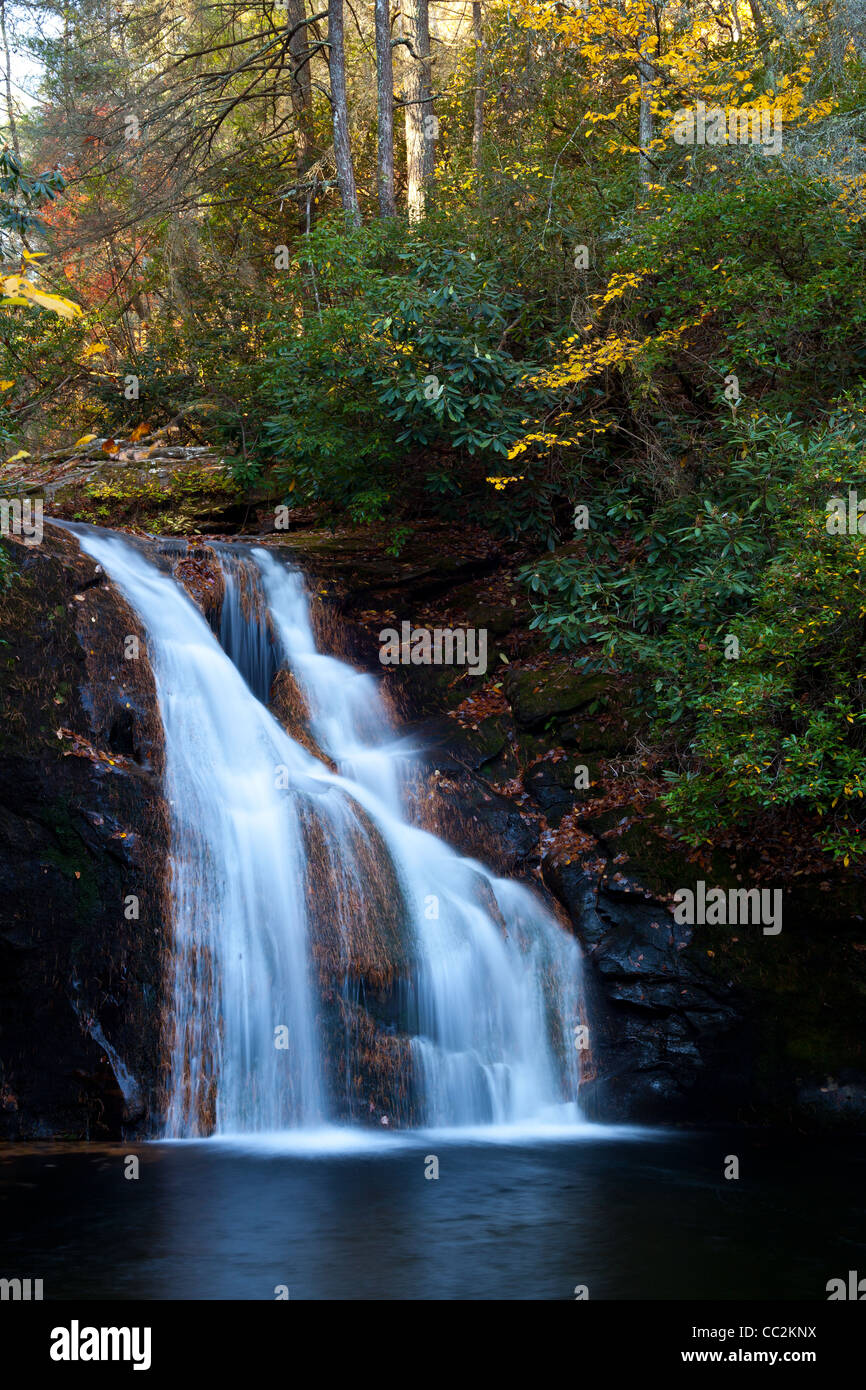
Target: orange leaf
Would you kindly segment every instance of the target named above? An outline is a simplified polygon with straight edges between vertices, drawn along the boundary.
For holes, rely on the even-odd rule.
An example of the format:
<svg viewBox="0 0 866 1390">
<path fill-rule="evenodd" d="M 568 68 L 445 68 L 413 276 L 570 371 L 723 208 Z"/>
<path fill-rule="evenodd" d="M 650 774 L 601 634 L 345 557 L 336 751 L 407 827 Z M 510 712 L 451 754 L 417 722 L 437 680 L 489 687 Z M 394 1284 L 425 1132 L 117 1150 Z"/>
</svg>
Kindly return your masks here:
<svg viewBox="0 0 866 1390">
<path fill-rule="evenodd" d="M 148 424 L 139 424 L 131 433 L 129 437 L 131 442 L 136 442 L 145 437 L 151 432 L 151 426 Z"/>
<path fill-rule="evenodd" d="M 101 447 L 103 452 L 111 455 L 116 453 L 119 451 L 119 447 L 114 439 L 107 439 Z"/>
</svg>

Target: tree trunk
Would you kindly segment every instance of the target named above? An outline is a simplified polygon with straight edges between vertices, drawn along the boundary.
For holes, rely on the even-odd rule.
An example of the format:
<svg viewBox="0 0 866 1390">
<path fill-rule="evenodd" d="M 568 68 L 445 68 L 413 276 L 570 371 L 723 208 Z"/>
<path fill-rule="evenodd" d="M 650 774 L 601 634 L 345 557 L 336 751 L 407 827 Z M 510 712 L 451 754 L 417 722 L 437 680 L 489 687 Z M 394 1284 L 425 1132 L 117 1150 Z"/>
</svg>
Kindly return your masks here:
<svg viewBox="0 0 866 1390">
<path fill-rule="evenodd" d="M 422 57 L 423 103 L 422 107 L 424 138 L 424 167 L 425 183 L 430 183 L 435 172 L 435 148 L 438 137 L 438 121 L 435 116 L 433 102 L 431 46 L 429 20 L 429 0 L 419 0 L 419 53 Z"/>
<path fill-rule="evenodd" d="M 652 31 L 650 5 L 646 6 L 644 27 L 639 37 L 639 67 L 640 89 L 638 145 L 639 143 L 638 168 L 639 182 L 645 186 L 652 181 L 652 166 L 650 153 L 653 137 L 653 121 L 652 102 L 654 69 L 649 57 Z"/>
<path fill-rule="evenodd" d="M 427 185 L 434 171 L 434 143 L 437 132 L 432 100 L 428 0 L 404 0 L 405 36 L 411 46 L 411 51 L 404 49 L 405 79 L 404 83 L 406 147 L 409 219 L 415 221 L 423 217 Z"/>
<path fill-rule="evenodd" d="M 299 177 L 303 175 L 313 160 L 314 155 L 312 125 L 312 95 L 308 37 L 306 27 L 298 30 L 291 39 L 289 45 L 292 60 L 291 101 L 295 125 L 296 164 Z M 290 32 L 305 19 L 305 0 L 285 0 L 288 28 Z"/>
<path fill-rule="evenodd" d="M 5 60 L 5 84 L 7 115 L 7 122 L 13 149 L 16 155 L 20 157 L 20 150 L 11 89 L 11 60 L 6 28 L 6 9 L 5 0 L 0 0 L 0 30 Z"/>
<path fill-rule="evenodd" d="M 396 217 L 394 182 L 393 114 L 393 66 L 391 42 L 389 0 L 375 0 L 375 29 L 377 64 L 377 96 L 378 148 L 377 153 L 378 195 L 380 216 L 384 218 Z"/>
<path fill-rule="evenodd" d="M 767 47 L 768 39 L 767 32 L 765 27 L 758 0 L 749 0 L 749 6 L 752 16 L 756 34 L 761 50 L 763 50 Z"/>
<path fill-rule="evenodd" d="M 840 78 L 844 75 L 845 56 L 848 46 L 852 45 L 859 61 L 862 61 L 864 42 L 864 8 L 861 0 L 839 0 L 839 3 L 827 7 L 826 15 L 829 43 L 830 58 L 829 67 L 834 78 Z"/>
<path fill-rule="evenodd" d="M 349 136 L 344 43 L 344 11 L 343 0 L 328 0 L 328 25 L 329 63 L 335 158 L 338 184 L 343 207 L 355 225 L 360 225 L 360 217 Z"/>
<path fill-rule="evenodd" d="M 484 45 L 482 23 L 482 12 L 480 0 L 473 0 L 472 10 L 475 47 L 474 64 L 475 85 L 474 90 L 474 111 L 472 145 L 472 162 L 475 169 L 479 169 L 483 135 L 484 113 L 483 60 Z"/>
</svg>

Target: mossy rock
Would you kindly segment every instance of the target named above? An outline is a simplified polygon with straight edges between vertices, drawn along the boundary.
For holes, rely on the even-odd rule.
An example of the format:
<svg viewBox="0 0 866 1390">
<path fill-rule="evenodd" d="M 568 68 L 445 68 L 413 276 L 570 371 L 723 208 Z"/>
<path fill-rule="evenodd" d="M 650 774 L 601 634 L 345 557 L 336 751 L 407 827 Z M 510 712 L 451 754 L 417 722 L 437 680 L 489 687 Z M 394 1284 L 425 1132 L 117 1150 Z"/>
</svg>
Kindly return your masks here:
<svg viewBox="0 0 866 1390">
<path fill-rule="evenodd" d="M 517 620 L 517 610 L 509 604 L 498 605 L 484 602 L 469 607 L 466 613 L 466 622 L 468 626 L 486 630 L 490 636 L 500 637 L 505 635 L 513 629 Z"/>
<path fill-rule="evenodd" d="M 519 753 L 521 765 L 525 768 L 549 754 L 556 745 L 557 741 L 555 736 L 550 735 L 538 737 L 521 730 L 519 734 Z"/>
<path fill-rule="evenodd" d="M 504 751 L 507 741 L 506 722 L 500 717 L 494 715 L 480 721 L 476 728 L 462 730 L 462 740 L 471 750 L 475 767 L 482 767 Z"/>
<path fill-rule="evenodd" d="M 587 823 L 590 831 L 605 841 L 612 855 L 624 853 L 629 857 L 620 866 L 621 873 L 628 879 L 637 881 L 656 897 L 664 898 L 682 888 L 693 888 L 698 879 L 726 889 L 740 887 L 733 868 L 722 853 L 713 854 L 710 868 L 705 870 L 690 858 L 688 847 L 681 846 L 660 832 L 664 822 L 663 808 L 657 807 L 639 819 L 628 821 L 628 808 L 620 808 L 606 812 Z M 619 828 L 625 818 L 627 823 L 623 829 Z"/>
<path fill-rule="evenodd" d="M 627 721 L 621 722 L 615 720 L 606 726 L 601 726 L 595 718 L 578 717 L 569 719 L 559 728 L 559 736 L 562 742 L 576 747 L 579 753 L 589 753 L 609 757 L 624 753 L 630 745 L 631 739 Z"/>
<path fill-rule="evenodd" d="M 602 674 L 582 674 L 568 664 L 537 671 L 527 670 L 507 672 L 504 685 L 517 725 L 525 729 L 537 729 L 549 720 L 588 706 L 596 702 L 607 703 L 611 688 L 609 676 Z"/>
<path fill-rule="evenodd" d="M 506 744 L 501 752 L 483 766 L 483 775 L 490 784 L 503 784 L 508 782 L 518 775 L 520 769 L 515 750 L 511 744 Z"/>
<path fill-rule="evenodd" d="M 466 698 L 483 687 L 487 675 L 472 675 L 465 666 L 432 664 L 428 665 L 404 665 L 387 669 L 398 686 L 403 700 L 416 716 L 434 718 L 444 711 L 456 709 Z"/>
</svg>

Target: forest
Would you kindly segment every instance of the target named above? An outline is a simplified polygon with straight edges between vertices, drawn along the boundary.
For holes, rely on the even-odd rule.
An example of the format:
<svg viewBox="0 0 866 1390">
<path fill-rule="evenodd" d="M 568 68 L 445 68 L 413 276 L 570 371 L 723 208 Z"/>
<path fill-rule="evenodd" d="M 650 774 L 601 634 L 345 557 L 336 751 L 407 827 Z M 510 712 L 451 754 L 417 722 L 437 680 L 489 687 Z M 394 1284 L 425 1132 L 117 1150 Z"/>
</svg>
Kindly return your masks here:
<svg viewBox="0 0 866 1390">
<path fill-rule="evenodd" d="M 5 297 L 0 304 L 0 422 L 8 480 L 32 493 L 35 462 L 87 452 L 109 463 L 119 440 L 205 445 L 228 464 L 218 484 L 232 498 L 278 509 L 286 527 L 366 528 L 385 553 L 407 559 L 431 522 L 482 530 L 510 545 L 538 634 L 585 669 L 626 672 L 646 720 L 642 760 L 685 841 L 704 844 L 720 824 L 745 835 L 790 814 L 802 828 L 802 852 L 855 865 L 863 859 L 864 633 L 863 374 L 865 9 L 859 0 L 700 0 L 688 5 L 633 0 L 331 3 L 311 14 L 300 0 L 271 3 L 4 3 L 5 115 L 0 191 Z M 70 517 L 183 532 L 185 499 L 204 481 L 193 471 L 153 486 L 108 472 L 81 489 Z M 4 584 L 14 583 L 11 561 L 0 552 Z M 829 525 L 842 503 L 852 518 Z"/>
</svg>

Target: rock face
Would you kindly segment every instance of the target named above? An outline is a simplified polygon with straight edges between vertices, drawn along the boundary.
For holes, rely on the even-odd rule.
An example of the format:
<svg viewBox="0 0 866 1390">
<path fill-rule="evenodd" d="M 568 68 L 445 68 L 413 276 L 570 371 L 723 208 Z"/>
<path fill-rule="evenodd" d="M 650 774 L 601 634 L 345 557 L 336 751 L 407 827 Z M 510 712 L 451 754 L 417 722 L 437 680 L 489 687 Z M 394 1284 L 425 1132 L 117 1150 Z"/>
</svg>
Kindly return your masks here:
<svg viewBox="0 0 866 1390">
<path fill-rule="evenodd" d="M 677 924 L 662 904 L 642 895 L 613 892 L 593 881 L 593 876 L 578 866 L 545 865 L 545 879 L 567 905 L 587 955 L 589 968 L 592 1064 L 581 1098 L 586 1114 L 605 1120 L 709 1119 L 732 1113 L 750 1088 L 748 1050 L 743 1048 L 744 1001 L 731 986 L 716 981 L 689 950 L 694 936 L 692 928 Z"/>
<path fill-rule="evenodd" d="M 117 1138 L 145 1127 L 159 1093 L 163 950 L 167 929 L 167 906 L 163 899 L 168 829 L 159 785 L 162 751 L 154 688 L 141 633 L 130 610 L 68 533 L 49 525 L 40 546 L 8 545 L 19 575 L 0 600 L 0 707 L 0 839 L 5 847 L 0 864 L 0 1138 Z"/>
<path fill-rule="evenodd" d="M 309 871 L 306 889 L 313 963 L 318 977 L 322 1016 L 324 1074 L 333 1114 L 342 1122 L 366 1123 L 384 1114 L 401 1126 L 416 1122 L 417 1089 L 414 1082 L 407 1025 L 405 984 L 410 977 L 401 891 L 390 859 L 374 826 L 357 807 L 350 855 L 344 858 L 326 836 L 313 804 L 306 808 L 305 823 Z M 358 867 L 359 878 L 345 872 L 346 861 Z"/>
</svg>

